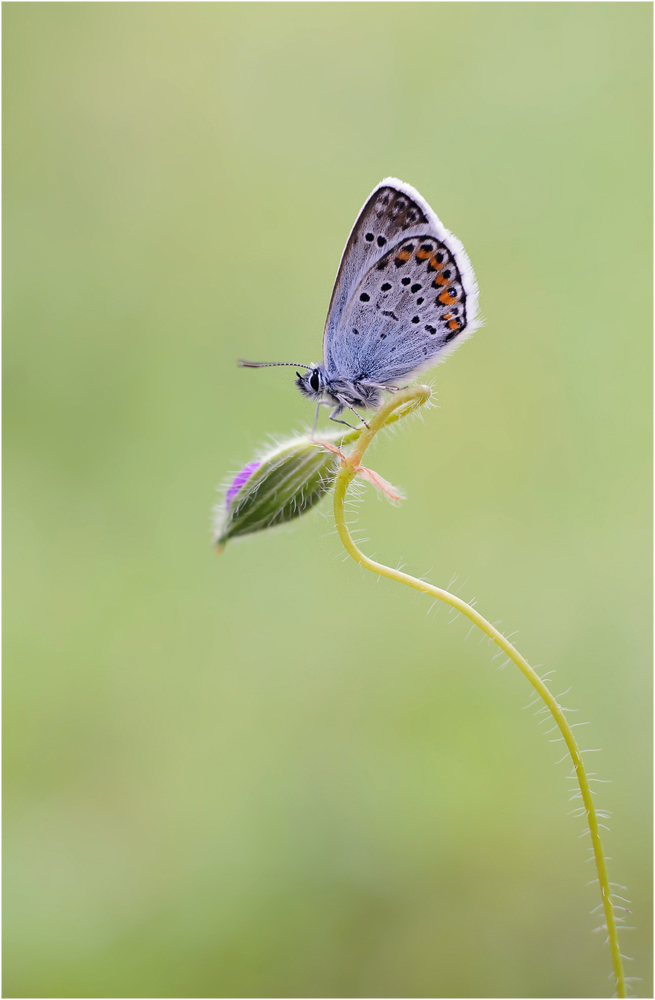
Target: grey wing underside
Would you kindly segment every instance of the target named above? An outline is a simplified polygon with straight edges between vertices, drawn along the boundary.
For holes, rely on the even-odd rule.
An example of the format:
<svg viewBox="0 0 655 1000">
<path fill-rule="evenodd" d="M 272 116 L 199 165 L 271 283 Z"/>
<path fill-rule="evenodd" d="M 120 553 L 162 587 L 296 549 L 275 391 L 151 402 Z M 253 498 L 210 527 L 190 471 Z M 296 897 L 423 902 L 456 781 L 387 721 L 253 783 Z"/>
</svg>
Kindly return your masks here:
<svg viewBox="0 0 655 1000">
<path fill-rule="evenodd" d="M 358 217 L 345 249 L 329 309 L 324 338 L 324 364 L 330 374 L 388 384 L 434 362 L 439 354 L 446 354 L 476 326 L 477 290 L 472 269 L 460 242 L 447 231 L 421 196 L 407 185 L 390 178 L 376 188 Z"/>
</svg>

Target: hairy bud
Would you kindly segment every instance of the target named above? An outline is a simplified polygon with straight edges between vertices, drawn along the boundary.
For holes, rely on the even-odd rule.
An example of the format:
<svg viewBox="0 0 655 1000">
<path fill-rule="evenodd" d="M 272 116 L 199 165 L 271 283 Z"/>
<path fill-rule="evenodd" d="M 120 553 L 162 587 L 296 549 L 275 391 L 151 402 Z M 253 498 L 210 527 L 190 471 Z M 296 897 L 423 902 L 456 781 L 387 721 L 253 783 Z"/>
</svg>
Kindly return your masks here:
<svg viewBox="0 0 655 1000">
<path fill-rule="evenodd" d="M 331 487 L 339 460 L 339 454 L 322 447 L 306 435 L 293 438 L 273 447 L 245 466 L 234 478 L 225 490 L 223 503 L 215 508 L 214 544 L 221 550 L 229 539 L 271 528 L 296 518 L 317 504 Z M 355 440 L 362 431 L 355 429 L 345 433 L 323 434 L 322 439 L 338 448 Z"/>
</svg>

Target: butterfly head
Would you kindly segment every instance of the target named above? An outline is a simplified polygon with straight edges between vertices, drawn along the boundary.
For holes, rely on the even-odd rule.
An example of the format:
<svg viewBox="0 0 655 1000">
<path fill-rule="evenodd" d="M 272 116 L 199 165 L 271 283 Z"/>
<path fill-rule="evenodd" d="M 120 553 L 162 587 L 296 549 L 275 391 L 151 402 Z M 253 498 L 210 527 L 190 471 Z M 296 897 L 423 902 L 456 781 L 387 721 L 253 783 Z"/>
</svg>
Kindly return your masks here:
<svg viewBox="0 0 655 1000">
<path fill-rule="evenodd" d="M 303 395 L 313 400 L 318 400 L 322 398 L 324 394 L 327 382 L 327 375 L 325 369 L 320 365 L 311 368 L 304 374 L 296 372 L 297 377 L 296 384 Z"/>
</svg>

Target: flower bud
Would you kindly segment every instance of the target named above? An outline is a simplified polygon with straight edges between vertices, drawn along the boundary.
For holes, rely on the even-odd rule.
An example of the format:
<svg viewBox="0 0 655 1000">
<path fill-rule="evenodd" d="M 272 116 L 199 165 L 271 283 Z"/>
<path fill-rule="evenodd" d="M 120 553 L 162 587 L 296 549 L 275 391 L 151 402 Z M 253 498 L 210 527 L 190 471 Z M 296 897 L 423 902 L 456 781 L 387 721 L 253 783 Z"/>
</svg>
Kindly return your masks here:
<svg viewBox="0 0 655 1000">
<path fill-rule="evenodd" d="M 275 446 L 247 465 L 237 474 L 226 489 L 223 503 L 216 508 L 214 543 L 221 550 L 229 539 L 274 527 L 297 517 L 317 504 L 332 485 L 339 460 L 339 455 L 323 448 L 308 436 L 302 435 Z M 322 438 L 338 447 L 355 440 L 362 433 L 358 428 L 346 433 L 323 434 Z"/>
</svg>

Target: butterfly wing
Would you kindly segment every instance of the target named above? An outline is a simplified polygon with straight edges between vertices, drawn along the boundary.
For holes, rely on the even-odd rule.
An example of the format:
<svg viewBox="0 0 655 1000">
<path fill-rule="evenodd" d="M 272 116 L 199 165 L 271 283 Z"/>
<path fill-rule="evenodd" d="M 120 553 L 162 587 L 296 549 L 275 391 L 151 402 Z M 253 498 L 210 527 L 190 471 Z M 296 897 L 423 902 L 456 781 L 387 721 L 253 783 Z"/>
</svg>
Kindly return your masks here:
<svg viewBox="0 0 655 1000">
<path fill-rule="evenodd" d="M 428 365 L 448 353 L 479 326 L 477 286 L 472 268 L 461 243 L 446 228 L 414 188 L 389 177 L 373 191 L 356 221 L 345 248 L 329 308 L 324 337 L 324 363 L 329 374 L 355 380 L 360 379 L 386 384 Z"/>
</svg>

